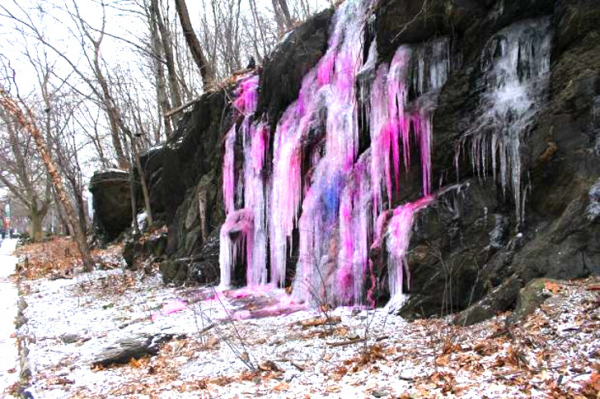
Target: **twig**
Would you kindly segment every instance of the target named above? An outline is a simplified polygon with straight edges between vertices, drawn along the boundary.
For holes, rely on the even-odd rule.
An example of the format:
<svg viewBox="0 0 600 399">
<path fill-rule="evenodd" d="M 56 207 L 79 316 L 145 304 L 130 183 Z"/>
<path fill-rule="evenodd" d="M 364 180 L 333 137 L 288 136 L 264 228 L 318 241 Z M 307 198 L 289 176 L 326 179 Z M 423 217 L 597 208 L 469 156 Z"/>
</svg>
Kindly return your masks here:
<svg viewBox="0 0 600 399">
<path fill-rule="evenodd" d="M 339 342 L 327 343 L 328 346 L 333 347 L 341 347 L 355 344 L 359 343 L 366 342 L 366 338 L 360 338 L 352 340 Z"/>
<path fill-rule="evenodd" d="M 305 371 L 305 367 L 292 360 L 288 360 L 290 364 L 300 371 Z"/>
</svg>

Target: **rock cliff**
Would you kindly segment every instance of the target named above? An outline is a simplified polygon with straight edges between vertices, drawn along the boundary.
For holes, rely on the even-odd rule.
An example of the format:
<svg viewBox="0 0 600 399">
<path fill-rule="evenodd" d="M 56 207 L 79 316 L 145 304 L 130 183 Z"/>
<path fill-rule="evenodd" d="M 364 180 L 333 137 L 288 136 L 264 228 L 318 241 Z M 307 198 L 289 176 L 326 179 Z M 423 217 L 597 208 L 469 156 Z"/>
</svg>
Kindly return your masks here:
<svg viewBox="0 0 600 399">
<path fill-rule="evenodd" d="M 294 299 L 336 305 L 387 304 L 408 318 L 457 313 L 456 322 L 473 323 L 514 306 L 519 289 L 536 277 L 577 278 L 600 272 L 600 24 L 600 5 L 595 0 L 417 0 L 346 1 L 336 10 L 324 11 L 286 35 L 259 71 L 242 76 L 230 87 L 206 94 L 183 118 L 174 136 L 161 148 L 150 151 L 143 158 L 156 219 L 169 227 L 166 274 L 204 283 L 239 286 L 269 283 L 292 286 Z"/>
</svg>

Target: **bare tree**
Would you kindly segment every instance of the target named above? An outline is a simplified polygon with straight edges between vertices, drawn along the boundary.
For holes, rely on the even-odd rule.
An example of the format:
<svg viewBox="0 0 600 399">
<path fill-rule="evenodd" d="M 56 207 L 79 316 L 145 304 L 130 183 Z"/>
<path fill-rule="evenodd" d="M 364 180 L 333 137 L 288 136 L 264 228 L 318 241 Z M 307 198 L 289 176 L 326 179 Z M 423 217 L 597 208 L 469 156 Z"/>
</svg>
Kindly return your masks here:
<svg viewBox="0 0 600 399">
<path fill-rule="evenodd" d="M 0 132 L 0 181 L 11 193 L 27 210 L 30 221 L 30 231 L 32 239 L 38 242 L 42 237 L 42 222 L 48 211 L 52 200 L 51 185 L 43 170 L 43 165 L 33 151 L 31 144 L 31 138 L 14 121 L 12 117 L 3 110 L 0 110 L 0 121 L 2 121 L 2 128 Z"/>
<path fill-rule="evenodd" d="M 175 0 L 177 11 L 187 44 L 201 73 L 203 83 L 205 90 L 211 88 L 215 80 L 215 73 L 211 65 L 207 61 L 199 41 L 193 29 L 189 14 L 185 0 Z"/>
<path fill-rule="evenodd" d="M 66 212 L 71 225 L 75 227 L 75 239 L 83 261 L 84 270 L 89 271 L 93 270 L 94 264 L 86 239 L 85 234 L 82 230 L 72 205 L 69 200 L 60 175 L 55 163 L 51 157 L 47 147 L 42 133 L 35 122 L 35 118 L 30 108 L 25 105 L 23 101 L 16 101 L 6 90 L 3 85 L 0 85 L 0 107 L 9 115 L 15 118 L 16 123 L 28 132 L 32 137 L 38 152 L 46 168 L 58 197 Z"/>
</svg>

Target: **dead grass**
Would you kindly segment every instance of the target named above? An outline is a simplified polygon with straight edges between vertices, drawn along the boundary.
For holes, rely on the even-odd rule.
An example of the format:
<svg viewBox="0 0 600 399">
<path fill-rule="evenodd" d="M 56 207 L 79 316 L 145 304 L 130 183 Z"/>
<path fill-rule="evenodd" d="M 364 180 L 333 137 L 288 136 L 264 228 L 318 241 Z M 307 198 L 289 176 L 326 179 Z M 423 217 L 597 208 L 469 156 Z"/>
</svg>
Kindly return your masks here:
<svg viewBox="0 0 600 399">
<path fill-rule="evenodd" d="M 72 239 L 67 237 L 58 237 L 45 242 L 28 244 L 18 248 L 15 253 L 20 259 L 17 269 L 21 278 L 28 280 L 33 280 L 43 278 L 73 278 L 74 270 L 81 265 L 81 258 L 77 248 L 76 242 Z M 113 268 L 118 267 L 122 256 L 123 246 L 121 244 L 111 246 L 106 249 L 96 249 L 92 251 L 92 255 L 97 264 L 104 268 Z"/>
</svg>

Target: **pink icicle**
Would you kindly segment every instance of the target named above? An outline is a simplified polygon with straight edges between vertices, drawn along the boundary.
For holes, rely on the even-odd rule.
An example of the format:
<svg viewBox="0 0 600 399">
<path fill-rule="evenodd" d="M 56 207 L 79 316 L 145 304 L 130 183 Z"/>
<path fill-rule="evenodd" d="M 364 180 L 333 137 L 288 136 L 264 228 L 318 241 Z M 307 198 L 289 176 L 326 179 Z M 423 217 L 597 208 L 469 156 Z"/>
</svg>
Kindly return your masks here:
<svg viewBox="0 0 600 399">
<path fill-rule="evenodd" d="M 387 247 L 389 255 L 388 269 L 389 279 L 389 287 L 392 300 L 396 297 L 402 296 L 403 290 L 404 273 L 406 272 L 406 278 L 409 283 L 410 279 L 409 268 L 406 259 L 406 254 L 410 244 L 413 224 L 415 214 L 429 205 L 433 200 L 433 196 L 426 196 L 415 202 L 402 205 L 394 210 L 394 215 L 390 220 L 388 227 L 388 232 Z"/>
<path fill-rule="evenodd" d="M 432 129 L 430 117 L 424 112 L 417 112 L 412 116 L 413 130 L 419 143 L 421 160 L 422 176 L 422 181 L 423 195 L 426 196 L 431 193 L 431 171 L 432 167 L 431 162 L 431 145 Z"/>
<path fill-rule="evenodd" d="M 269 139 L 268 126 L 265 122 L 261 122 L 253 128 L 252 132 L 251 153 L 252 161 L 252 165 L 256 172 L 260 172 L 262 170 L 267 150 L 268 141 Z"/>
<path fill-rule="evenodd" d="M 235 167 L 234 152 L 236 137 L 236 128 L 235 123 L 230 130 L 226 133 L 225 140 L 225 150 L 223 168 L 223 193 L 226 213 L 229 214 L 235 210 Z"/>
<path fill-rule="evenodd" d="M 242 248 L 246 247 L 246 258 L 247 264 L 252 264 L 252 256 L 254 227 L 253 212 L 246 210 L 240 210 L 229 214 L 226 221 L 221 228 L 220 235 L 220 254 L 219 259 L 221 280 L 220 285 L 223 288 L 228 288 L 231 284 L 231 277 L 236 264 L 238 255 Z M 232 234 L 239 236 L 232 240 Z"/>
</svg>

